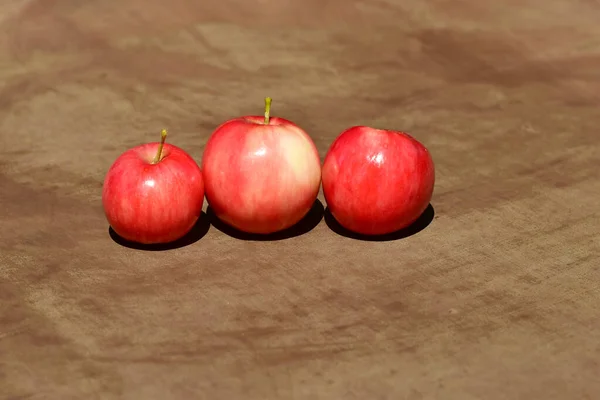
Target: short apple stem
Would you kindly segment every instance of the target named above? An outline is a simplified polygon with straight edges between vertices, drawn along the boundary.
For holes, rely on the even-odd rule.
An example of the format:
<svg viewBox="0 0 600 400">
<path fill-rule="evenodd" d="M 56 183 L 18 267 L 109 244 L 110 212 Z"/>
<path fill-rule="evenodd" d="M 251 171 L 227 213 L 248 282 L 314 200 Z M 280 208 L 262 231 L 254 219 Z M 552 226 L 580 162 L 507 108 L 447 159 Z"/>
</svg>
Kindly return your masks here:
<svg viewBox="0 0 600 400">
<path fill-rule="evenodd" d="M 266 97 L 265 100 L 265 112 L 264 117 L 265 115 L 264 124 L 267 125 L 268 125 L 270 121 L 270 112 L 272 100 L 270 97 Z"/>
<path fill-rule="evenodd" d="M 168 130 L 164 129 L 161 132 L 161 140 L 155 157 L 152 163 L 157 164 L 161 159 L 164 145 L 167 135 L 167 131 Z"/>
</svg>

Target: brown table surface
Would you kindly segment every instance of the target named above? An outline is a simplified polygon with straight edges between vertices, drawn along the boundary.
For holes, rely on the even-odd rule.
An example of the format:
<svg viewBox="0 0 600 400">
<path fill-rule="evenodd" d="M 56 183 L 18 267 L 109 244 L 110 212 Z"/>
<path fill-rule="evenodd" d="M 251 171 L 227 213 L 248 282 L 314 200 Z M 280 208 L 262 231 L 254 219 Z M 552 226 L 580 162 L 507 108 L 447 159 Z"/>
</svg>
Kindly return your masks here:
<svg viewBox="0 0 600 400">
<path fill-rule="evenodd" d="M 337 0 L 271 1 L 115 0 L 21 0 L 0 3 L 0 399 L 228 399 L 545 399 L 579 400 L 600 398 L 600 222 L 598 216 L 600 193 L 600 2 L 587 0 L 465 1 Z M 338 233 L 320 217 L 307 221 L 304 234 L 268 241 L 253 240 L 204 224 L 190 244 L 160 252 L 129 248 L 111 239 L 100 201 L 103 178 L 109 166 L 124 149 L 158 139 L 160 128 L 170 128 L 170 142 L 188 150 L 199 163 L 209 134 L 220 123 L 234 116 L 262 113 L 264 95 L 274 97 L 273 114 L 293 120 L 311 134 L 323 157 L 335 136 L 348 126 L 363 124 L 409 131 L 431 150 L 438 169 L 429 225 L 386 241 L 362 241 Z"/>
</svg>

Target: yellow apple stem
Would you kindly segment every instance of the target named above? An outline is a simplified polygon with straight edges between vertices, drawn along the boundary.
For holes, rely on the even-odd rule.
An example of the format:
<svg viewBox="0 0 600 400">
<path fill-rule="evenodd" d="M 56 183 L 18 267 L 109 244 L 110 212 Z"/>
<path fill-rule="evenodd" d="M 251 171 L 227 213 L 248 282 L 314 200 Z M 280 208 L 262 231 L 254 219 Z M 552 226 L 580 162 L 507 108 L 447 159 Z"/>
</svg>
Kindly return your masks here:
<svg viewBox="0 0 600 400">
<path fill-rule="evenodd" d="M 264 113 L 265 118 L 264 121 L 265 125 L 268 125 L 270 121 L 270 112 L 272 100 L 270 97 L 266 97 L 265 100 L 265 115 Z"/>
<path fill-rule="evenodd" d="M 167 135 L 167 131 L 168 130 L 164 129 L 161 132 L 161 140 L 155 157 L 152 163 L 157 164 L 161 159 L 164 145 Z"/>
</svg>

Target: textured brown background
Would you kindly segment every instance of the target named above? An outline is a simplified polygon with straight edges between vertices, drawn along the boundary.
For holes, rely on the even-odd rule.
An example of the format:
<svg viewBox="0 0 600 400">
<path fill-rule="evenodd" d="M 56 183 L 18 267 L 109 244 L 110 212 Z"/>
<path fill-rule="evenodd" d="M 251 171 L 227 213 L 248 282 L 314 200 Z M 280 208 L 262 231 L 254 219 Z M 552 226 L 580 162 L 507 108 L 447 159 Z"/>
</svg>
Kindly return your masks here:
<svg viewBox="0 0 600 400">
<path fill-rule="evenodd" d="M 462 1 L 340 0 L 221 0 L 217 1 L 155 0 L 7 0 L 0 2 L 0 399 L 437 399 L 460 400 L 483 399 L 596 399 L 600 397 L 600 256 L 599 200 L 600 196 L 600 2 L 591 0 Z M 150 252 L 123 247 L 111 239 L 100 205 L 101 185 L 107 168 L 126 147 L 157 139 L 162 127 L 171 129 L 170 142 L 185 148 L 199 161 L 208 135 L 222 120 L 245 114 L 260 114 L 264 95 L 274 97 L 274 114 L 291 119 L 311 133 L 323 157 L 334 137 L 347 126 L 362 124 L 408 130 L 431 149 L 438 169 L 433 222 L 418 234 L 392 241 L 364 242 L 336 234 L 323 220 L 307 234 L 276 241 L 240 240 L 212 227 L 198 242 L 174 250 Z"/>
</svg>

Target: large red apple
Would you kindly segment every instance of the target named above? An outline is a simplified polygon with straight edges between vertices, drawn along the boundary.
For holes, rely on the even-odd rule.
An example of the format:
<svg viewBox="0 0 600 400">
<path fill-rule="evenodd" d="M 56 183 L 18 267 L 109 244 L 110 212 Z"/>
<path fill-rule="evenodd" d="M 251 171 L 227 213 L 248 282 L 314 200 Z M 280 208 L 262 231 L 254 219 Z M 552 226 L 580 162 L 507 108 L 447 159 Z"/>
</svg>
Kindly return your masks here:
<svg viewBox="0 0 600 400">
<path fill-rule="evenodd" d="M 217 127 L 210 137 L 203 152 L 202 167 L 207 202 L 217 217 L 226 223 L 243 232 L 258 234 L 267 234 L 281 231 L 298 223 L 309 211 L 317 198 L 321 181 L 321 165 L 317 148 L 308 134 L 298 126 L 286 119 L 270 116 L 271 98 L 265 98 L 265 116 L 245 116 L 229 120 Z"/>
<path fill-rule="evenodd" d="M 204 187 L 202 174 L 199 166 L 189 154 L 180 148 L 165 142 L 167 132 L 163 129 L 160 142 L 143 144 L 130 149 L 119 156 L 109 169 L 104 181 L 102 199 L 105 215 L 112 229 L 124 239 L 143 244 L 162 244 L 172 242 L 182 237 L 190 231 L 201 215 L 204 198 Z"/>
<path fill-rule="evenodd" d="M 356 126 L 343 131 L 332 144 L 325 157 L 322 173 L 323 192 L 330 212 L 341 226 L 356 233 L 367 235 L 379 235 L 391 233 L 407 227 L 417 220 L 427 208 L 432 196 L 435 178 L 434 164 L 430 154 L 426 147 L 407 133 L 364 126 Z"/>
</svg>

